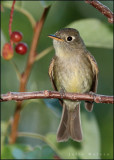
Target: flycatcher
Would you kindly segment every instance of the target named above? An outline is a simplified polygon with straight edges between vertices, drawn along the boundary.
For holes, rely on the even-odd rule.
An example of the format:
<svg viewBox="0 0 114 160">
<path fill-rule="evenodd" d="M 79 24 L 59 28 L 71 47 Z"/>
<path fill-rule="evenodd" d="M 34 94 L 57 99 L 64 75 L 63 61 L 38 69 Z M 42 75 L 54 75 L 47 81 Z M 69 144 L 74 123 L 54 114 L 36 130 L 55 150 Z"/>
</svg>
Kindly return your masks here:
<svg viewBox="0 0 114 160">
<path fill-rule="evenodd" d="M 49 37 L 53 39 L 53 43 L 55 50 L 55 55 L 51 62 L 50 66 L 49 67 L 49 75 L 52 83 L 55 90 L 61 92 L 83 93 L 96 92 L 97 88 L 98 76 L 98 67 L 96 62 L 94 58 L 86 48 L 86 47 L 83 41 L 80 36 L 79 32 L 75 29 L 69 28 L 65 28 L 56 32 L 55 35 L 49 35 Z M 80 118 L 80 101 L 66 100 L 60 100 L 61 103 L 63 107 L 62 116 L 58 130 L 57 135 L 57 141 L 59 142 L 66 141 L 70 138 L 71 138 L 75 141 L 81 141 L 82 139 L 82 132 Z M 92 111 L 93 107 L 93 103 L 88 101 L 85 102 L 85 107 L 88 111 Z"/>
</svg>

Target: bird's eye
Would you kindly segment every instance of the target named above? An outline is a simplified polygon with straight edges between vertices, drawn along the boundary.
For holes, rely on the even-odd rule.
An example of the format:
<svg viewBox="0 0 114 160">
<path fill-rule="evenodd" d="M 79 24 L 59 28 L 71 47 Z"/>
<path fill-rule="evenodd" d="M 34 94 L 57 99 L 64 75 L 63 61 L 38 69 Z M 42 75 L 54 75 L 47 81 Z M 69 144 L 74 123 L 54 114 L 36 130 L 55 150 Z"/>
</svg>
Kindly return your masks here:
<svg viewBox="0 0 114 160">
<path fill-rule="evenodd" d="M 70 36 L 68 38 L 67 36 L 67 41 L 72 41 L 73 38 Z"/>
</svg>

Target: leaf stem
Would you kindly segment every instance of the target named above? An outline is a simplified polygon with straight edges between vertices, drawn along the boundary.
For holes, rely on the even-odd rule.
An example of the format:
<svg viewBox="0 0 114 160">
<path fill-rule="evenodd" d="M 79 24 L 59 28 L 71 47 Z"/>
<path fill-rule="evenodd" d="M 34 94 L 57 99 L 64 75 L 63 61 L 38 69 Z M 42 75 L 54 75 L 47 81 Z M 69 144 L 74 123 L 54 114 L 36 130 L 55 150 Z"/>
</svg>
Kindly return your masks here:
<svg viewBox="0 0 114 160">
<path fill-rule="evenodd" d="M 35 61 L 37 61 L 42 58 L 46 55 L 51 51 L 52 51 L 53 47 L 52 45 L 51 47 L 49 47 L 47 48 L 37 55 L 36 56 Z"/>
<path fill-rule="evenodd" d="M 46 144 L 46 140 L 44 136 L 40 134 L 31 133 L 25 132 L 18 132 L 17 135 L 19 137 L 24 137 L 22 136 L 27 137 L 29 137 L 39 139 L 45 142 Z"/>
</svg>

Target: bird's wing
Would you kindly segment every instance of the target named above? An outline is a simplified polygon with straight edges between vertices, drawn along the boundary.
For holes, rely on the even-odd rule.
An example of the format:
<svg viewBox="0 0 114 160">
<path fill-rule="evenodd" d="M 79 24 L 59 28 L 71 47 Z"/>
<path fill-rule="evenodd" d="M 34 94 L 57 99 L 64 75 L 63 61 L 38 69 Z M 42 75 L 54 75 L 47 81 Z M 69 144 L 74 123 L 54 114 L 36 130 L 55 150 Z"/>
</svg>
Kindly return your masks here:
<svg viewBox="0 0 114 160">
<path fill-rule="evenodd" d="M 96 60 L 95 59 L 89 52 L 88 54 L 87 54 L 92 66 L 93 74 L 94 74 L 93 83 L 91 89 L 91 91 L 96 93 L 97 89 L 98 81 L 98 72 L 99 72 Z"/>
<path fill-rule="evenodd" d="M 96 60 L 94 58 L 88 51 L 87 54 L 89 60 L 90 60 L 92 67 L 94 78 L 93 76 L 93 81 L 92 86 L 90 90 L 92 92 L 96 93 L 98 84 L 98 72 L 99 72 Z M 93 107 L 93 103 L 89 102 L 86 101 L 85 103 L 85 107 L 88 111 L 92 111 Z"/>
<path fill-rule="evenodd" d="M 53 70 L 54 68 L 55 58 L 56 57 L 52 58 L 49 68 L 49 69 L 48 73 L 53 87 L 55 91 L 56 90 L 57 92 L 56 84 L 55 86 L 54 77 Z"/>
<path fill-rule="evenodd" d="M 56 85 L 54 81 L 54 76 L 53 71 L 56 57 L 52 58 L 49 68 L 49 69 L 48 73 L 53 87 L 54 89 L 54 90 L 58 91 Z M 63 100 L 59 99 L 60 104 L 63 105 Z"/>
</svg>

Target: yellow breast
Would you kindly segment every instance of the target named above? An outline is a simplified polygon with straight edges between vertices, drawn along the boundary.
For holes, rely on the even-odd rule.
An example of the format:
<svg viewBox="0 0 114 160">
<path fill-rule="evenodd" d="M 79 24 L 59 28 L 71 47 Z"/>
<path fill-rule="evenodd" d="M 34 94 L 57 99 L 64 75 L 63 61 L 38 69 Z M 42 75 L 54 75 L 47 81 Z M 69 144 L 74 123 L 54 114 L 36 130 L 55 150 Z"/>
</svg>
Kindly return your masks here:
<svg viewBox="0 0 114 160">
<path fill-rule="evenodd" d="M 87 59 L 85 58 L 81 59 L 77 57 L 76 56 L 76 60 L 74 56 L 74 58 L 70 59 L 67 61 L 63 60 L 63 61 L 58 60 L 55 66 L 54 75 L 54 77 L 56 86 L 59 91 L 62 89 L 63 89 L 67 92 L 84 93 L 89 91 L 91 87 L 92 83 L 93 75 L 91 65 Z"/>
</svg>

